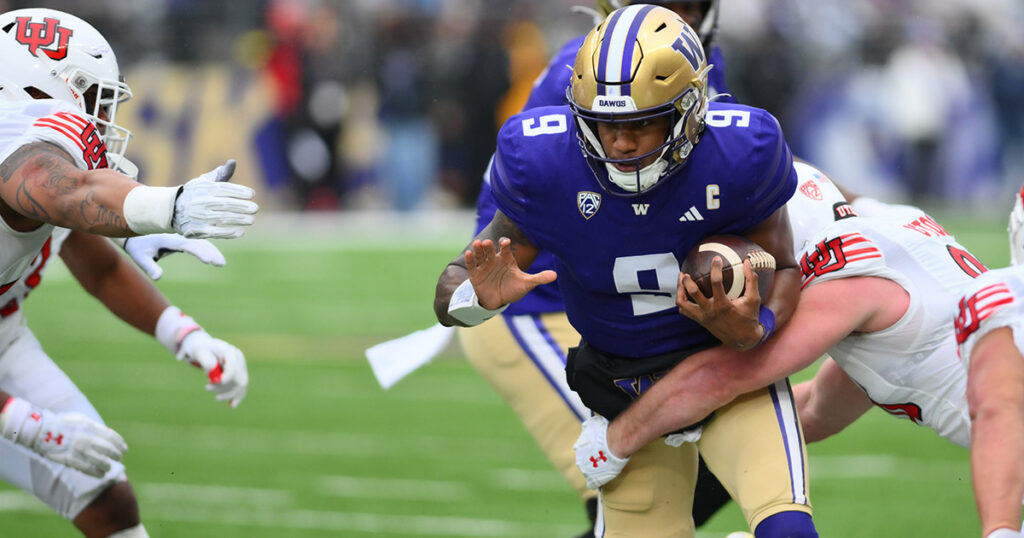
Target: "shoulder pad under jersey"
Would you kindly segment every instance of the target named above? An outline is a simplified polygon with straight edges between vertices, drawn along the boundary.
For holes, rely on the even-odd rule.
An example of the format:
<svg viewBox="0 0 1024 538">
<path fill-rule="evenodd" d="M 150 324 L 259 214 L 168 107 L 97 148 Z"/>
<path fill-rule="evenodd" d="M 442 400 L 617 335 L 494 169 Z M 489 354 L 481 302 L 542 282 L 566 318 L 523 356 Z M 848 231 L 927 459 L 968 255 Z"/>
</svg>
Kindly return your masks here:
<svg viewBox="0 0 1024 538">
<path fill-rule="evenodd" d="M 857 276 L 885 276 L 889 271 L 882 251 L 864 232 L 857 224 L 858 218 L 840 220 L 828 226 L 813 238 L 797 258 L 802 274 L 802 289 L 813 284 L 833 279 Z"/>
<path fill-rule="evenodd" d="M 72 105 L 57 100 L 39 100 L 27 102 L 17 115 L 20 121 L 25 123 L 25 129 L 19 137 L 9 141 L 0 155 L 0 159 L 4 159 L 22 146 L 36 142 L 46 142 L 56 145 L 72 156 L 77 166 L 84 169 L 107 168 L 106 147 L 97 128 L 82 112 Z"/>
<path fill-rule="evenodd" d="M 1024 266 L 1012 266 L 1007 268 L 987 272 L 981 275 L 968 286 L 958 304 L 957 314 L 954 324 L 961 359 L 968 363 L 974 348 L 983 336 L 996 329 L 1004 327 L 1015 327 L 1015 341 L 1022 341 L 1016 333 L 1024 327 Z"/>
</svg>

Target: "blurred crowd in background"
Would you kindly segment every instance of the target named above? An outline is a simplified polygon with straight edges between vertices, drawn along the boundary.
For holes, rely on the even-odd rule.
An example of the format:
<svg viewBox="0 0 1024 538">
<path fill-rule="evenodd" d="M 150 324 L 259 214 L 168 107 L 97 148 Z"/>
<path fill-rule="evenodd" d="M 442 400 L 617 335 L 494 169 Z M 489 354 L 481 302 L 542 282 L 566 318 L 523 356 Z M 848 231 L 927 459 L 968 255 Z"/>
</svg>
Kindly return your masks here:
<svg viewBox="0 0 1024 538">
<path fill-rule="evenodd" d="M 50 7 L 71 12 L 93 23 L 111 42 L 135 96 L 117 118 L 137 134 L 127 152 L 152 182 L 166 183 L 229 156 L 236 156 L 270 208 L 309 210 L 471 208 L 502 121 L 522 107 L 534 79 L 564 42 L 591 29 L 593 17 L 572 11 L 573 5 L 595 6 L 588 0 L 60 0 L 33 2 L 0 0 L 2 8 Z M 724 53 L 727 84 L 740 102 L 765 108 L 777 116 L 795 153 L 818 164 L 850 188 L 887 199 L 974 209 L 1008 206 L 1008 195 L 1024 181 L 1024 20 L 1024 3 L 1014 0 L 721 0 L 718 41 Z"/>
</svg>

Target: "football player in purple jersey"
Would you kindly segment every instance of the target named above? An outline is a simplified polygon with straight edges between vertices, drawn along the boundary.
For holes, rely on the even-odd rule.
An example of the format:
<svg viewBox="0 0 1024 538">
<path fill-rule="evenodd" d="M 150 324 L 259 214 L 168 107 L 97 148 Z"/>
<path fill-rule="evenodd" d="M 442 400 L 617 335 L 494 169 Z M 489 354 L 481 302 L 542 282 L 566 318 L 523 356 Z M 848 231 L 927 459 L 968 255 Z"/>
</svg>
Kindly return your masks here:
<svg viewBox="0 0 1024 538">
<path fill-rule="evenodd" d="M 707 88 L 708 64 L 698 35 L 673 12 L 650 4 L 619 8 L 587 36 L 575 60 L 567 106 L 539 107 L 512 117 L 502 128 L 488 177 L 498 211 L 469 247 L 444 270 L 438 284 L 434 310 L 443 325 L 474 326 L 490 319 L 540 285 L 552 283 L 557 275 L 568 318 L 582 338 L 569 354 L 566 372 L 568 383 L 595 416 L 585 421 L 584 432 L 606 423 L 690 353 L 724 344 L 741 350 L 756 347 L 790 316 L 797 300 L 799 281 L 784 205 L 796 188 L 792 157 L 776 120 L 762 109 L 709 101 Z M 694 531 L 690 512 L 699 446 L 712 470 L 739 496 L 745 516 L 757 536 L 816 536 L 806 492 L 805 456 L 788 381 L 784 380 L 718 411 L 709 421 L 665 441 L 691 440 L 677 449 L 659 441 L 647 445 L 627 461 L 605 450 L 592 464 L 625 469 L 602 489 L 596 533 L 603 535 L 691 535 Z M 755 288 L 732 302 L 721 292 L 697 308 L 676 304 L 676 289 L 689 278 L 679 273 L 679 262 L 702 237 L 720 233 L 743 234 L 777 258 L 776 285 L 763 304 Z M 526 272 L 540 251 L 552 253 L 556 269 Z"/>
<path fill-rule="evenodd" d="M 579 336 L 566 319 L 564 304 L 556 283 L 539 286 L 493 319 L 473 328 L 460 327 L 457 333 L 463 351 L 471 365 L 502 395 L 550 461 L 582 499 L 592 526 L 582 536 L 592 536 L 597 506 L 596 492 L 587 488 L 584 479 L 576 468 L 572 446 L 579 431 L 579 425 L 591 413 L 566 383 L 564 371 L 567 350 L 578 343 Z M 631 2 L 620 0 L 598 0 L 597 6 L 603 16 L 626 4 L 657 4 L 673 10 L 697 31 L 713 69 L 708 73 L 708 94 L 722 101 L 731 101 L 725 82 L 721 52 L 713 43 L 717 27 L 718 0 Z M 534 84 L 524 109 L 567 104 L 566 90 L 571 82 L 572 65 L 585 36 L 580 36 L 566 43 L 553 58 Z M 694 515 L 698 527 L 716 509 L 729 499 L 728 493 L 714 480 L 701 480 L 702 495 L 695 499 Z M 490 187 L 489 174 L 485 174 L 477 204 L 476 234 L 493 219 L 497 206 Z M 554 267 L 554 256 L 541 251 L 528 271 L 537 272 Z M 703 509 L 705 501 L 715 509 Z M 707 473 L 703 464 L 700 472 Z"/>
</svg>

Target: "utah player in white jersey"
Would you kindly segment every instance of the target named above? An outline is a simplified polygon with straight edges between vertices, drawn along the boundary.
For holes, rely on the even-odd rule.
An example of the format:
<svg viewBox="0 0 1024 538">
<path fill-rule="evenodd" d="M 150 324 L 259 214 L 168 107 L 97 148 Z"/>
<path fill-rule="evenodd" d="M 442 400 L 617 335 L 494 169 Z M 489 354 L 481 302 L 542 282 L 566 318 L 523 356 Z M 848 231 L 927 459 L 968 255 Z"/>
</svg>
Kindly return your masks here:
<svg viewBox="0 0 1024 538">
<path fill-rule="evenodd" d="M 87 536 L 107 536 L 120 530 L 119 536 L 145 536 L 136 501 L 118 458 L 124 447 L 109 439 L 111 431 L 95 427 L 104 423 L 86 397 L 45 352 L 22 318 L 22 302 L 40 282 L 45 266 L 58 253 L 81 285 L 114 313 L 133 326 L 156 337 L 179 360 L 199 367 L 207 373 L 207 389 L 215 393 L 216 399 L 237 407 L 244 397 L 249 379 L 243 353 L 232 345 L 210 336 L 192 319 L 173 306 L 105 239 L 100 236 L 57 228 L 22 276 L 0 296 L 0 389 L 14 396 L 0 413 L 0 477 L 34 495 L 77 526 Z M 51 453 L 55 447 L 46 444 L 44 434 L 22 437 L 17 426 L 38 424 L 28 419 L 33 413 L 45 419 L 49 413 L 58 419 L 84 417 L 90 421 L 82 450 L 69 454 Z M 118 449 L 107 460 L 102 457 L 113 452 L 106 444 L 93 440 L 98 437 Z M 55 457 L 77 457 L 80 461 L 63 461 Z M 45 431 L 46 424 L 26 432 Z M 93 454 L 96 445 L 108 451 Z M 87 473 L 75 472 L 65 464 Z"/>
<path fill-rule="evenodd" d="M 192 319 L 173 307 L 106 240 L 89 232 L 120 236 L 176 231 L 190 237 L 239 237 L 257 209 L 250 188 L 221 182 L 233 174 L 233 161 L 181 187 L 163 188 L 144 187 L 111 167 L 127 168 L 122 154 L 129 134 L 113 123 L 117 104 L 131 92 L 119 79 L 116 60 L 104 38 L 83 20 L 58 11 L 31 9 L 0 14 L 0 47 L 5 61 L 0 66 L 0 284 L 0 387 L 7 397 L 0 414 L 0 475 L 39 497 L 89 536 L 147 536 L 139 520 L 137 504 L 117 457 L 125 448 L 113 432 L 98 427 L 103 422 L 84 396 L 43 351 L 21 318 L 21 303 L 39 281 L 43 267 L 66 235 L 68 241 L 61 255 L 76 278 L 115 314 L 159 339 L 178 358 L 201 367 L 209 376 L 209 390 L 236 406 L 248 385 L 244 357 L 234 346 L 208 336 Z M 61 453 L 46 442 L 77 439 Z M 107 143 L 113 150 L 108 160 Z"/>
<path fill-rule="evenodd" d="M 214 176 L 204 175 L 180 187 L 147 187 L 110 168 L 119 164 L 127 136 L 112 123 L 117 103 L 124 99 L 124 82 L 110 80 L 107 72 L 97 74 L 85 67 L 117 67 L 112 51 L 100 34 L 83 20 L 54 10 L 30 9 L 0 14 L 0 51 L 5 59 L 0 65 L 0 89 L 5 101 L 0 107 L 0 214 L 14 231 L 27 232 L 54 225 L 116 237 L 176 232 L 188 237 L 240 237 L 257 209 L 251 188 L 212 180 Z M 234 166 L 222 167 L 213 175 L 230 177 Z M 107 142 L 115 149 L 108 161 Z"/>
<path fill-rule="evenodd" d="M 968 368 L 967 397 L 972 423 L 971 455 L 973 486 L 983 532 L 989 538 L 1020 537 L 1021 501 L 1024 494 L 1024 360 L 1024 267 L 1015 265 L 1007 268 L 987 272 L 968 287 L 960 301 L 955 326 L 960 355 Z"/>
<path fill-rule="evenodd" d="M 970 419 L 965 405 L 966 371 L 958 360 L 950 323 L 956 312 L 956 299 L 986 268 L 928 215 L 907 206 L 887 217 L 834 218 L 852 216 L 851 208 L 824 175 L 805 164 L 798 163 L 799 187 L 788 207 L 804 278 L 800 302 L 790 322 L 774 337 L 756 350 L 740 353 L 720 347 L 693 355 L 670 372 L 607 427 L 602 440 L 615 456 L 627 456 L 648 441 L 702 418 L 739 395 L 803 369 L 827 352 L 833 357 L 825 362 L 815 380 L 795 386 L 794 393 L 808 443 L 840 430 L 875 404 L 892 413 L 928 426 L 951 441 L 965 447 L 970 444 Z M 692 297 L 699 292 L 690 280 L 685 287 Z"/>
</svg>

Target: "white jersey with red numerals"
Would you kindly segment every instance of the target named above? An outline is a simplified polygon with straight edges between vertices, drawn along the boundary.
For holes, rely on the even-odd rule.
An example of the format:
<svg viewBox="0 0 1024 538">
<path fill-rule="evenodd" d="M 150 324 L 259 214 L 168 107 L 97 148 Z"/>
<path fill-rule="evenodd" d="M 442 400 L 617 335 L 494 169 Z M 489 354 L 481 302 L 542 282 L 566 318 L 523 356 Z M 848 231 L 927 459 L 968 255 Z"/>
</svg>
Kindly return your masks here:
<svg viewBox="0 0 1024 538">
<path fill-rule="evenodd" d="M 55 100 L 34 100 L 14 102 L 0 102 L 0 162 L 4 161 L 20 148 L 30 143 L 43 142 L 55 145 L 70 155 L 81 169 L 106 168 L 107 164 L 105 147 L 95 126 L 73 105 Z M 20 311 L 20 303 L 38 282 L 40 269 L 51 254 L 50 236 L 54 229 L 53 225 L 45 224 L 32 231 L 24 232 L 13 230 L 0 217 L 0 345 L 6 344 L 14 334 L 13 327 Z"/>
<path fill-rule="evenodd" d="M 926 425 L 954 443 L 967 447 L 970 441 L 970 425 L 966 402 L 966 370 L 958 358 L 955 339 L 952 329 L 957 302 L 963 291 L 985 270 L 984 266 L 937 223 L 922 211 L 902 205 L 899 210 L 885 217 L 860 217 L 837 221 L 821 231 L 798 257 L 803 274 L 803 288 L 838 278 L 865 276 L 888 278 L 901 286 L 910 294 L 910 305 L 900 320 L 886 330 L 870 333 L 855 333 L 845 338 L 829 350 L 829 354 L 874 403 L 891 414 L 908 418 L 918 424 Z"/>
<path fill-rule="evenodd" d="M 973 349 L 983 336 L 998 328 L 1007 327 L 1012 329 L 1014 341 L 1017 347 L 1024 352 L 1024 266 L 1012 266 L 1005 268 L 991 271 L 976 279 L 965 291 L 958 304 L 958 313 L 955 323 L 956 338 L 959 345 L 960 356 L 965 365 L 969 365 Z"/>
</svg>

